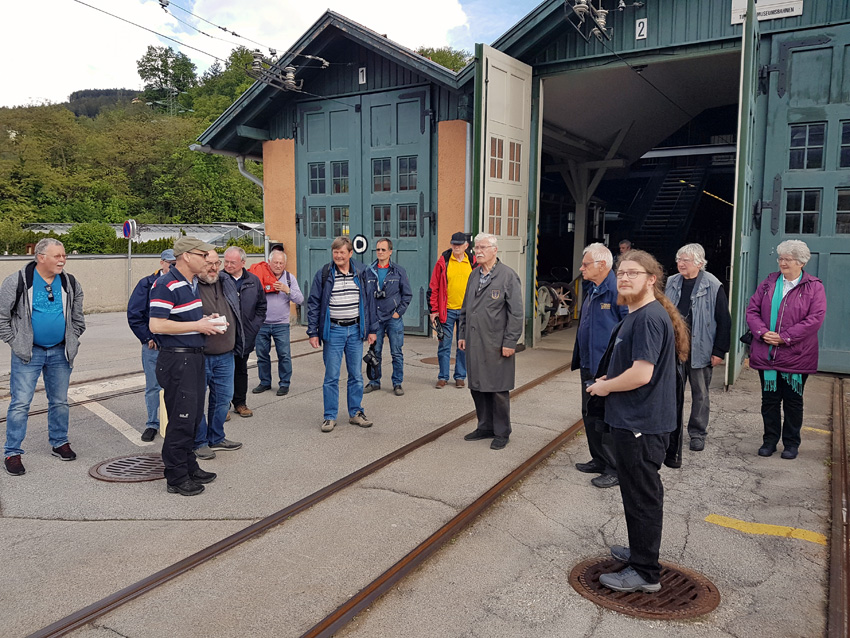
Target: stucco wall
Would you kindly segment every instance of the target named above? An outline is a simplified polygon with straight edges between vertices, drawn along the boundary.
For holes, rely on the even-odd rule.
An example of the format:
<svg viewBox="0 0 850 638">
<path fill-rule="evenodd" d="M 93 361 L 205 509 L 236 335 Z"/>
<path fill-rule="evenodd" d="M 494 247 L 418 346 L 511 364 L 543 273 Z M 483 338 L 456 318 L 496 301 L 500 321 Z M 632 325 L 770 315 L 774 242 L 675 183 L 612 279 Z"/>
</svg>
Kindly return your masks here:
<svg viewBox="0 0 850 638">
<path fill-rule="evenodd" d="M 467 130 L 469 123 L 459 120 L 438 122 L 438 147 L 437 248 L 439 253 L 449 248 L 451 235 L 455 232 L 465 230 L 464 225 L 465 197 L 467 185 L 466 177 Z"/>
<path fill-rule="evenodd" d="M 125 311 L 130 294 L 140 278 L 155 272 L 159 267 L 159 255 L 132 256 L 132 272 L 130 276 L 131 286 L 128 291 L 128 260 L 126 255 L 74 256 L 70 255 L 65 269 L 76 277 L 83 288 L 84 296 L 84 312 L 89 313 Z M 30 256 L 1 256 L 0 261 L 0 279 L 4 279 L 22 268 L 34 258 Z M 247 267 L 262 260 L 262 255 L 248 255 Z"/>
<path fill-rule="evenodd" d="M 265 229 L 270 241 L 283 243 L 287 257 L 287 271 L 297 275 L 296 231 L 295 218 L 297 207 L 295 188 L 295 140 L 279 139 L 263 142 L 264 188 L 264 213 Z"/>
</svg>

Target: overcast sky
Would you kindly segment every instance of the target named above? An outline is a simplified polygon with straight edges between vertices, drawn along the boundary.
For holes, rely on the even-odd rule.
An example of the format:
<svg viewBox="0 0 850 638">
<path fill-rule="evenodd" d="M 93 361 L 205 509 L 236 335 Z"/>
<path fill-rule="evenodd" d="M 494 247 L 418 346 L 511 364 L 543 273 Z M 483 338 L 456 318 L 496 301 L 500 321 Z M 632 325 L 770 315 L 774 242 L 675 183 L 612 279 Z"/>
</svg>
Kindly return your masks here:
<svg viewBox="0 0 850 638">
<path fill-rule="evenodd" d="M 5 3 L 2 13 L 2 31 L 0 37 L 0 106 L 65 102 L 72 91 L 94 88 L 142 89 L 135 62 L 144 54 L 148 45 L 169 45 L 191 57 L 200 76 L 215 60 L 214 56 L 224 59 L 237 44 L 257 48 L 253 43 L 235 37 L 182 11 L 179 7 L 228 30 L 282 52 L 292 45 L 327 9 L 331 9 L 409 48 L 447 45 L 472 51 L 476 42 L 491 43 L 537 5 L 539 0 L 329 0 L 324 2 L 241 0 L 176 0 L 168 3 L 171 16 L 160 7 L 159 0 L 81 0 L 96 7 L 196 48 L 205 53 L 186 48 L 72 0 L 23 0 Z M 203 35 L 177 21 L 189 22 L 208 35 Z"/>
</svg>

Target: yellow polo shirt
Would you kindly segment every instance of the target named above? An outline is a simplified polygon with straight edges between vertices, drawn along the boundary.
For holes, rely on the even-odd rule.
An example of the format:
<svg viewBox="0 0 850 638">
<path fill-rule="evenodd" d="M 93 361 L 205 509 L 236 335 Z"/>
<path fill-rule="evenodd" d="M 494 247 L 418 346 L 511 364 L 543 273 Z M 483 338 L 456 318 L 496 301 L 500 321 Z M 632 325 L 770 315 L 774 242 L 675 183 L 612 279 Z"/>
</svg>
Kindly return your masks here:
<svg viewBox="0 0 850 638">
<path fill-rule="evenodd" d="M 464 299 L 468 279 L 471 273 L 472 267 L 468 257 L 464 252 L 463 261 L 458 261 L 453 254 L 449 257 L 447 268 L 447 308 L 451 310 L 457 310 L 461 309 Z"/>
</svg>

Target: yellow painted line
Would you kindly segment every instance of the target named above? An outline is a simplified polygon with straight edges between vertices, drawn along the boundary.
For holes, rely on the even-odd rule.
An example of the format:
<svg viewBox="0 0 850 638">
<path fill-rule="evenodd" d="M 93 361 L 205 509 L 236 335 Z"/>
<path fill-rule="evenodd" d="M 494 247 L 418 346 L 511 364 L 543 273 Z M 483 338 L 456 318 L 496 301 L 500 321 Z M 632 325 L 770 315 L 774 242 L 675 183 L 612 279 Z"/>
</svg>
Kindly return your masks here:
<svg viewBox="0 0 850 638">
<path fill-rule="evenodd" d="M 832 432 L 831 431 L 812 427 L 805 426 L 801 429 L 803 430 L 820 434 L 832 434 Z"/>
<path fill-rule="evenodd" d="M 792 527 L 774 525 L 757 523 L 751 523 L 727 517 L 712 514 L 703 519 L 707 522 L 751 534 L 770 535 L 788 538 L 793 538 L 811 542 L 826 546 L 827 544 L 827 539 L 825 535 L 819 533 Z"/>
</svg>

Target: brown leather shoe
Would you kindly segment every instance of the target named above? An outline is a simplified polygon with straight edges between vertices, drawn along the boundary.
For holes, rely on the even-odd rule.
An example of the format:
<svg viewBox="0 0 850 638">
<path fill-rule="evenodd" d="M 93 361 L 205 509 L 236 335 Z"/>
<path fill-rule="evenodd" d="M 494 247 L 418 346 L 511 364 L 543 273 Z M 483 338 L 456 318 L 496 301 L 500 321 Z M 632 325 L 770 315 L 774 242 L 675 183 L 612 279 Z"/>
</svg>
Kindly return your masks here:
<svg viewBox="0 0 850 638">
<path fill-rule="evenodd" d="M 447 385 L 447 381 L 446 380 L 438 379 L 435 386 L 437 389 L 441 389 Z"/>
<path fill-rule="evenodd" d="M 465 386 L 465 381 L 462 379 L 457 379 L 455 382 L 456 387 L 459 388 L 464 388 Z"/>
<path fill-rule="evenodd" d="M 242 417 L 245 418 L 254 416 L 252 410 L 245 405 L 239 405 L 234 408 L 234 411 Z"/>
</svg>

